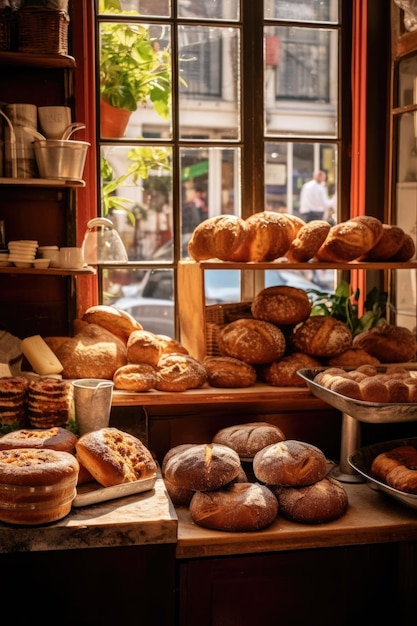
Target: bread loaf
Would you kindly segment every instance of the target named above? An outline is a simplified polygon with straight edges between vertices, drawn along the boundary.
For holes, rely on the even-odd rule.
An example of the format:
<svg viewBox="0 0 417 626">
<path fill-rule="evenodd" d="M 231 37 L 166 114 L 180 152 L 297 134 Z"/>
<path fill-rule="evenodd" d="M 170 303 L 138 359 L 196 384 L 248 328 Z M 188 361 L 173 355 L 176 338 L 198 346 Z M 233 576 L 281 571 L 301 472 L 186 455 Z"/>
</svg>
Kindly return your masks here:
<svg viewBox="0 0 417 626">
<path fill-rule="evenodd" d="M 162 344 L 154 333 L 144 330 L 137 330 L 131 332 L 127 340 L 127 359 L 129 363 L 138 364 L 148 364 L 152 366 L 156 366 L 162 354 Z"/>
<path fill-rule="evenodd" d="M 267 422 L 250 422 L 243 424 L 239 424 L 221 429 L 217 432 L 213 438 L 213 443 L 217 443 L 228 446 L 237 452 L 240 458 L 246 459 L 251 458 L 260 450 L 268 445 L 285 440 L 285 436 L 280 428 Z"/>
<path fill-rule="evenodd" d="M 371 472 L 377 479 L 398 490 L 406 493 L 417 494 L 417 449 L 411 445 L 400 445 L 378 455 L 374 459 L 371 466 Z"/>
<path fill-rule="evenodd" d="M 113 377 L 114 387 L 117 389 L 135 392 L 146 392 L 156 387 L 157 377 L 156 370 L 153 366 L 146 363 L 138 364 L 130 363 L 117 369 Z"/>
<path fill-rule="evenodd" d="M 324 242 L 315 255 L 319 261 L 332 262 L 349 262 L 363 256 L 376 245 L 382 236 L 383 230 L 383 226 L 381 221 L 371 216 L 359 216 L 346 221 L 332 226 Z"/>
<path fill-rule="evenodd" d="M 280 358 L 284 354 L 286 346 L 283 333 L 274 325 L 268 322 L 262 320 L 248 319 L 243 318 L 230 323 L 223 327 L 219 333 L 218 342 L 219 351 L 223 355 L 230 356 L 251 364 L 263 364 L 270 363 Z"/>
<path fill-rule="evenodd" d="M 194 230 L 188 245 L 188 253 L 191 258 L 197 261 L 200 261 L 212 258 L 217 258 L 224 261 L 244 261 L 246 241 L 248 234 L 247 228 L 244 220 L 236 215 L 219 215 L 207 219 L 200 223 Z"/>
<path fill-rule="evenodd" d="M 416 253 L 415 244 L 413 238 L 407 233 L 406 233 L 402 244 L 400 248 L 390 259 L 390 261 L 397 262 L 405 262 L 411 260 L 415 257 L 415 251 Z"/>
<path fill-rule="evenodd" d="M 306 262 L 313 258 L 324 242 L 330 230 L 330 224 L 324 220 L 312 220 L 303 226 L 291 243 L 290 246 L 285 255 L 290 262 Z"/>
<path fill-rule="evenodd" d="M 383 224 L 383 230 L 382 235 L 377 244 L 361 257 L 361 260 L 365 261 L 385 261 L 390 259 L 399 251 L 403 244 L 405 239 L 405 234 L 402 228 L 396 225 Z"/>
<path fill-rule="evenodd" d="M 291 243 L 294 230 L 294 225 L 284 215 L 270 211 L 263 211 L 251 215 L 245 220 L 248 231 L 248 236 L 245 245 L 246 254 L 243 260 L 254 262 L 271 261 L 283 256 L 288 249 Z"/>
<path fill-rule="evenodd" d="M 203 364 L 207 373 L 208 382 L 212 387 L 223 388 L 245 388 L 255 384 L 257 377 L 257 373 L 255 368 L 250 364 L 235 358 L 227 356 L 209 356 L 204 359 Z"/>
<path fill-rule="evenodd" d="M 253 461 L 253 469 L 257 479 L 267 484 L 289 486 L 303 486 L 312 484 L 324 478 L 327 472 L 327 465 L 325 456 L 319 448 L 305 442 L 293 440 L 287 440 L 265 447 L 256 454 Z"/>
<path fill-rule="evenodd" d="M 251 311 L 254 318 L 264 320 L 277 325 L 295 325 L 307 319 L 311 312 L 311 304 L 306 292 L 300 289 L 289 286 L 272 286 L 263 289 L 257 293 L 252 303 Z"/>
<path fill-rule="evenodd" d="M 416 337 L 414 333 L 405 327 L 398 326 L 390 324 L 386 324 L 381 326 L 377 326 L 363 332 L 355 336 L 353 340 L 353 347 L 363 349 L 382 363 L 394 363 L 414 361 L 416 356 Z"/>
<path fill-rule="evenodd" d="M 319 360 L 306 354 L 297 352 L 283 357 L 279 360 L 265 366 L 262 371 L 263 376 L 266 382 L 270 385 L 278 387 L 304 387 L 308 384 L 296 372 L 301 369 L 318 367 L 322 364 Z"/>
<path fill-rule="evenodd" d="M 202 363 L 190 355 L 184 354 L 164 354 L 160 359 L 156 367 L 157 378 L 156 379 L 155 388 L 160 391 L 175 392 L 183 392 L 189 389 L 196 389 L 202 387 L 207 381 L 207 373 Z"/>
<path fill-rule="evenodd" d="M 279 504 L 279 511 L 285 517 L 296 522 L 315 524 L 320 523 L 330 522 L 339 518 L 346 513 L 348 506 L 348 496 L 346 491 L 342 485 L 336 480 L 330 477 L 326 477 L 312 485 L 294 488 L 288 487 L 281 488 L 275 492 L 277 496 Z"/>
<path fill-rule="evenodd" d="M 141 330 L 142 326 L 134 317 L 127 312 L 116 307 L 103 305 L 95 305 L 87 309 L 82 316 L 81 320 L 90 324 L 96 324 L 110 332 L 126 343 L 129 336 L 134 330 Z"/>
<path fill-rule="evenodd" d="M 292 337 L 292 342 L 296 350 L 314 357 L 333 357 L 343 353 L 352 346 L 352 335 L 346 324 L 332 317 L 326 316 L 311 316 L 295 328 Z"/>
<path fill-rule="evenodd" d="M 278 502 L 274 494 L 266 486 L 255 483 L 235 483 L 218 490 L 204 493 L 199 491 L 194 494 L 190 503 L 190 515 L 195 524 L 209 529 L 233 532 L 242 532 L 259 531 L 271 525 L 277 517 L 278 509 Z"/>
</svg>

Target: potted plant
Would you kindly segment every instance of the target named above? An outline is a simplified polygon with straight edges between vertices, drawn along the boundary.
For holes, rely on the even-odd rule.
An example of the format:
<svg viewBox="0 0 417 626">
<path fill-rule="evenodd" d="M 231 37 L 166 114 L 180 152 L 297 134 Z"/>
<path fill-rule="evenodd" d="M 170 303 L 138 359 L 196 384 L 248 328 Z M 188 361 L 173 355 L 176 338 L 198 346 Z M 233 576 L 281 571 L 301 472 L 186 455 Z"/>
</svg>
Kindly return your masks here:
<svg viewBox="0 0 417 626">
<path fill-rule="evenodd" d="M 102 135 L 111 138 L 123 136 L 131 114 L 141 105 L 151 104 L 158 115 L 165 119 L 169 118 L 171 94 L 171 57 L 169 51 L 159 49 L 159 42 L 151 37 L 148 26 L 138 23 L 122 21 L 124 22 L 106 22 L 101 25 L 100 36 L 100 95 Z M 114 13 L 114 0 L 101 0 L 100 6 L 101 12 Z M 118 111 L 121 111 L 124 125 L 123 130 L 116 129 L 114 121 Z M 108 116 L 112 121 L 110 127 L 105 126 Z M 117 9 L 117 15 L 128 13 Z"/>
</svg>

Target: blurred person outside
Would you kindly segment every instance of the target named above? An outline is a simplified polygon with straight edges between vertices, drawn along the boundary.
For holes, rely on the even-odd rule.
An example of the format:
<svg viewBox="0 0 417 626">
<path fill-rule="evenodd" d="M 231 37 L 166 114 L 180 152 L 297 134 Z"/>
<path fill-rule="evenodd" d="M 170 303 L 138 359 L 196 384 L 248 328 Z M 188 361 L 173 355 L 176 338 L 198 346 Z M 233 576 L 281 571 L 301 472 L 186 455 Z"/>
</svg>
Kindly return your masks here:
<svg viewBox="0 0 417 626">
<path fill-rule="evenodd" d="M 305 222 L 309 222 L 313 220 L 325 220 L 328 214 L 328 210 L 334 206 L 334 198 L 329 198 L 325 184 L 326 178 L 326 173 L 321 170 L 315 172 L 312 179 L 308 181 L 302 186 L 300 194 L 300 216 Z"/>
<path fill-rule="evenodd" d="M 184 203 L 182 213 L 182 230 L 183 234 L 193 232 L 196 226 L 208 217 L 208 208 L 206 204 L 204 191 L 203 188 L 199 186 L 195 186 L 191 191 L 192 193 L 192 197 Z"/>
</svg>

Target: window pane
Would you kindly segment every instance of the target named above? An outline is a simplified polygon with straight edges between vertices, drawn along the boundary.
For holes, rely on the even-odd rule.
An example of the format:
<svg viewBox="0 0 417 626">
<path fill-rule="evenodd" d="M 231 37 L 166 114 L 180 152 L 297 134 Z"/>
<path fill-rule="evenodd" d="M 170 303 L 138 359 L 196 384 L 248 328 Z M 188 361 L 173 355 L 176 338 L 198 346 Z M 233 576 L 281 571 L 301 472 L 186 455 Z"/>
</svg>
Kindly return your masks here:
<svg viewBox="0 0 417 626">
<path fill-rule="evenodd" d="M 112 220 L 121 236 L 127 250 L 129 261 L 139 261 L 150 260 L 157 249 L 172 237 L 173 224 L 172 203 L 172 174 L 171 169 L 172 153 L 171 148 L 159 146 L 111 146 L 101 145 L 101 182 L 102 214 Z"/>
<path fill-rule="evenodd" d="M 280 28 L 265 28 L 264 49 L 265 73 L 265 127 L 268 134 L 335 136 L 337 131 L 338 39 L 337 31 L 322 29 L 278 27 Z"/>
<path fill-rule="evenodd" d="M 338 0 L 265 0 L 264 11 L 265 19 L 271 19 L 276 18 L 282 20 L 290 20 L 316 22 L 338 22 Z"/>
<path fill-rule="evenodd" d="M 240 135 L 239 125 L 240 87 L 239 30 L 229 28 L 215 28 L 196 26 L 180 26 L 179 30 L 180 86 L 179 113 L 181 138 L 205 140 L 239 139 Z"/>
<path fill-rule="evenodd" d="M 239 0 L 178 0 L 178 16 L 184 18 L 227 20 L 235 21 L 239 19 Z"/>
<path fill-rule="evenodd" d="M 120 14 L 126 11 L 134 12 L 146 16 L 163 16 L 168 17 L 170 14 L 170 0 L 99 0 L 99 14 Z"/>
<path fill-rule="evenodd" d="M 182 189 L 182 210 L 181 225 L 183 235 L 190 234 L 198 224 L 205 219 L 220 214 L 240 214 L 241 210 L 239 179 L 240 163 L 240 149 L 206 148 L 184 148 L 180 150 Z"/>
</svg>

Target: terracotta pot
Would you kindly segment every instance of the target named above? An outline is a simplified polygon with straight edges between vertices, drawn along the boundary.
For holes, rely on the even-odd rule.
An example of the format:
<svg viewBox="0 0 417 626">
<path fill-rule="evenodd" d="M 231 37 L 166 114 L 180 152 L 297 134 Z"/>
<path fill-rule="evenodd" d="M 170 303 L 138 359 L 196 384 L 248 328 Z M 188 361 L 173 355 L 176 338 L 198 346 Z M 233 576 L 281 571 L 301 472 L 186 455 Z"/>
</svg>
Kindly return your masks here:
<svg viewBox="0 0 417 626">
<path fill-rule="evenodd" d="M 107 138 L 117 138 L 124 137 L 125 132 L 132 112 L 125 109 L 120 109 L 111 105 L 104 100 L 100 98 L 100 118 L 101 136 Z"/>
</svg>

